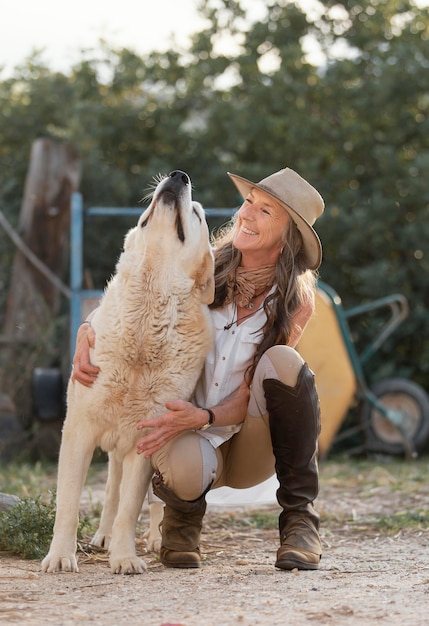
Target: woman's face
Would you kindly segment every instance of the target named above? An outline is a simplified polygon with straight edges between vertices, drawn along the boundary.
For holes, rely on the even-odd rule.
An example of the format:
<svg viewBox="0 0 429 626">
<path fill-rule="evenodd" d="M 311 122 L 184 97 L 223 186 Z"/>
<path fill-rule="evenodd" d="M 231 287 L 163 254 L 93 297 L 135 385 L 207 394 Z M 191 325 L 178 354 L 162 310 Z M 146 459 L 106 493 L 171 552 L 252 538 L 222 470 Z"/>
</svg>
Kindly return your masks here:
<svg viewBox="0 0 429 626">
<path fill-rule="evenodd" d="M 257 188 L 252 188 L 238 212 L 236 227 L 236 233 L 232 244 L 242 253 L 242 265 L 246 267 L 257 267 L 261 265 L 268 265 L 275 264 L 281 252 L 289 226 L 290 218 L 286 210 L 270 196 Z"/>
</svg>

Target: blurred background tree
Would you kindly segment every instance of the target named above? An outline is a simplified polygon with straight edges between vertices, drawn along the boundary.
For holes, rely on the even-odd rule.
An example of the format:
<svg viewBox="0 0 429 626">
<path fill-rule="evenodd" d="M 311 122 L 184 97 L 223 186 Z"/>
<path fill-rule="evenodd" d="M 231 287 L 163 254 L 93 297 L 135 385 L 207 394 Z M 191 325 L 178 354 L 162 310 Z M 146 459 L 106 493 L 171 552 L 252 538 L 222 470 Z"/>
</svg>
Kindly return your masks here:
<svg viewBox="0 0 429 626">
<path fill-rule="evenodd" d="M 210 0 L 199 2 L 207 27 L 194 34 L 190 48 L 140 56 L 128 49 L 115 50 L 103 41 L 96 52 L 83 51 L 79 62 L 66 74 L 50 71 L 37 52 L 0 85 L 0 208 L 16 226 L 31 145 L 34 139 L 45 136 L 70 143 L 78 149 L 83 162 L 82 191 L 86 205 L 136 206 L 147 193 L 154 175 L 179 168 L 191 174 L 195 197 L 207 207 L 237 207 L 241 201 L 225 173 L 231 170 L 255 181 L 287 165 L 297 170 L 321 191 L 327 208 L 317 227 L 325 248 L 320 277 L 338 291 L 346 307 L 399 291 L 409 299 L 411 313 L 407 320 L 371 361 L 370 378 L 402 374 L 428 388 L 429 354 L 429 246 L 429 117 L 429 12 L 410 0 L 332 1 L 317 3 L 308 13 L 291 1 L 264 2 L 265 18 L 253 23 L 237 0 Z M 101 287 L 112 271 L 130 220 L 98 218 L 96 228 L 88 229 L 85 262 L 97 287 Z M 4 303 L 13 248 L 0 231 L 0 316 Z M 365 343 L 369 329 L 356 330 L 356 340 Z"/>
</svg>

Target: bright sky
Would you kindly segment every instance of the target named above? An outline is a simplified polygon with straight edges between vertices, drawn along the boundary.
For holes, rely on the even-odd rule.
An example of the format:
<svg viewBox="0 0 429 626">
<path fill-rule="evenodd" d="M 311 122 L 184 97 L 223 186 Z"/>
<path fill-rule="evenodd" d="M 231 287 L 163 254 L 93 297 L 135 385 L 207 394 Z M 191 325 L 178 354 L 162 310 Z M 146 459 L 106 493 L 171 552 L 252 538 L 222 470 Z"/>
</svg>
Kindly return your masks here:
<svg viewBox="0 0 429 626">
<path fill-rule="evenodd" d="M 0 0 L 0 65 L 8 72 L 32 53 L 35 48 L 46 50 L 43 59 L 54 69 L 65 70 L 80 58 L 81 49 L 96 48 L 101 37 L 113 46 L 128 47 L 141 53 L 156 49 L 163 50 L 168 49 L 173 33 L 179 44 L 186 45 L 189 35 L 200 29 L 203 23 L 196 10 L 197 0 L 118 0 L 114 3 L 110 0 L 74 0 L 68 3 L 57 0 Z"/>
<path fill-rule="evenodd" d="M 104 39 L 110 45 L 116 47 L 127 47 L 139 53 L 146 53 L 152 50 L 166 50 L 170 46 L 173 36 L 180 45 L 187 46 L 189 35 L 203 28 L 203 22 L 197 12 L 198 0 L 106 0 L 75 0 L 67 3 L 60 0 L 0 0 L 0 65 L 4 70 L 0 77 L 4 78 L 15 66 L 20 64 L 36 49 L 44 49 L 44 59 L 53 70 L 65 71 L 81 58 L 80 52 L 84 49 L 98 48 L 99 39 Z M 264 12 L 265 0 L 243 0 L 243 6 L 247 7 L 248 15 L 253 19 L 258 19 Z M 315 0 L 299 0 L 305 8 L 317 6 L 324 8 Z M 414 0 L 418 5 L 427 5 L 429 0 Z"/>
</svg>

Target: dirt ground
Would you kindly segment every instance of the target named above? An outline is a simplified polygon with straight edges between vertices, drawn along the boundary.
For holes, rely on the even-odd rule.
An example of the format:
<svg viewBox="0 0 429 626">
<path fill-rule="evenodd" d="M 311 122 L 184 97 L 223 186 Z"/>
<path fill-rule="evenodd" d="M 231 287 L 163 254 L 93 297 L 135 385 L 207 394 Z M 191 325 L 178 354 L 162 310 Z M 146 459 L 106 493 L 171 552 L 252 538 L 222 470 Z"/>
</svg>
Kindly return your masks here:
<svg viewBox="0 0 429 626">
<path fill-rule="evenodd" d="M 322 482 L 318 505 L 322 521 L 321 530 L 324 552 L 320 570 L 311 572 L 284 572 L 273 568 L 278 535 L 275 528 L 259 529 L 245 523 L 250 508 L 225 508 L 209 505 L 202 540 L 203 564 L 200 570 L 170 570 L 163 567 L 154 554 L 145 552 L 144 540 L 138 539 L 138 547 L 149 568 L 142 576 L 120 576 L 111 574 L 105 555 L 79 555 L 80 574 L 41 574 L 40 563 L 0 554 L 0 623 L 32 625 L 52 624 L 64 626 L 74 624 L 104 625 L 141 624 L 145 626 L 171 626 L 294 625 L 367 625 L 371 623 L 389 626 L 421 626 L 428 624 L 429 594 L 429 531 L 427 524 L 410 526 L 405 530 L 383 531 L 380 520 L 395 513 L 429 511 L 429 484 L 415 481 L 398 486 L 396 477 L 387 466 L 376 466 L 364 475 L 344 481 L 331 465 L 325 481 L 321 465 Z M 91 488 L 90 498 L 92 502 L 102 493 L 103 474 Z M 274 505 L 257 508 L 262 514 L 277 513 L 278 509 Z"/>
</svg>

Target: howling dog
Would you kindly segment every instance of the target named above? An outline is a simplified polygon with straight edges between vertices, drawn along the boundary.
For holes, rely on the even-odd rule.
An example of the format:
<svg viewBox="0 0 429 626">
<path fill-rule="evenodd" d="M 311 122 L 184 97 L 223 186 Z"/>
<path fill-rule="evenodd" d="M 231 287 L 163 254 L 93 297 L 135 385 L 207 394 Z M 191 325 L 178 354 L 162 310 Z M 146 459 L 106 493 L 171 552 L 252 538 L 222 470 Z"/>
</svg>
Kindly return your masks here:
<svg viewBox="0 0 429 626">
<path fill-rule="evenodd" d="M 58 468 L 56 514 L 53 537 L 49 552 L 42 562 L 44 572 L 79 572 L 76 557 L 78 517 L 80 497 L 95 448 L 99 446 L 109 454 L 109 467 L 105 502 L 99 528 L 91 543 L 108 548 L 111 572 L 136 575 L 145 571 L 147 565 L 136 555 L 135 544 L 136 523 L 153 474 L 150 460 L 136 453 L 136 443 L 145 433 L 135 428 L 142 418 L 154 418 L 165 411 L 165 402 L 174 399 L 190 399 L 213 340 L 213 334 L 208 307 L 214 297 L 214 263 L 204 211 L 200 204 L 192 200 L 191 182 L 186 172 L 175 170 L 158 183 L 149 206 L 140 217 L 136 226 L 128 232 L 116 268 L 91 322 L 96 334 L 95 346 L 91 352 L 91 362 L 100 367 L 100 373 L 91 388 L 69 380 L 67 392 L 67 412 L 63 428 Z"/>
</svg>

